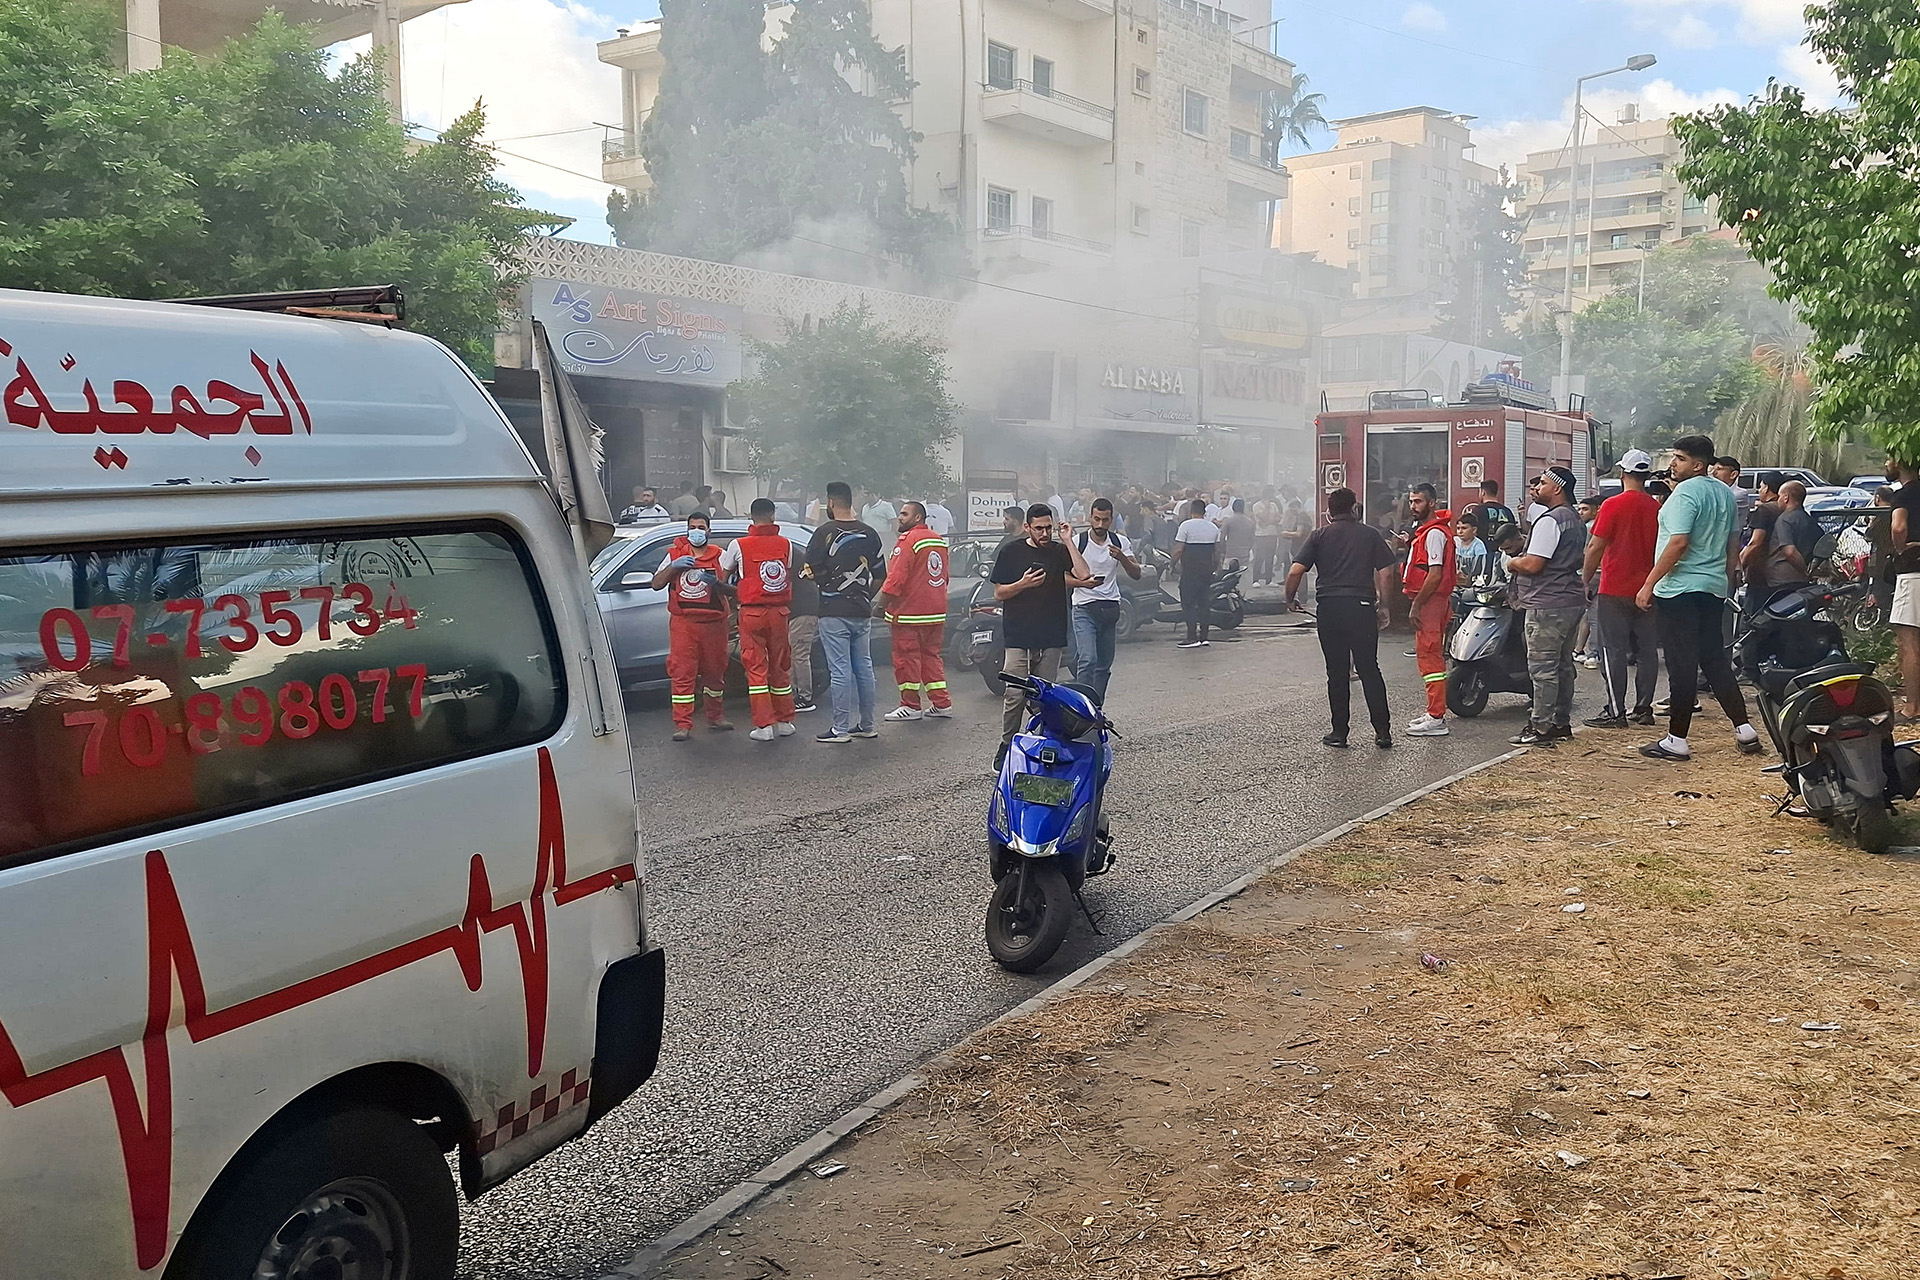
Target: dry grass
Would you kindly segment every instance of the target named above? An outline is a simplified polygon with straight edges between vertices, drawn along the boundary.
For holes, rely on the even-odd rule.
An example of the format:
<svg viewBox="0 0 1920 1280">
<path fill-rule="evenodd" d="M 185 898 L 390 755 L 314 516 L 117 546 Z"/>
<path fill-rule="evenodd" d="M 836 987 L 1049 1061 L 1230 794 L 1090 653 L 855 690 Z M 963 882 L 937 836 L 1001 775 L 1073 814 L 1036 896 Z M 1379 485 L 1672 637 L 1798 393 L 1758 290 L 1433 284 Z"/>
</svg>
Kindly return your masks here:
<svg viewBox="0 0 1920 1280">
<path fill-rule="evenodd" d="M 867 1260 L 894 1273 L 1038 1277 L 1818 1277 L 1830 1280 L 1913 1275 L 1920 1216 L 1920 858 L 1863 856 L 1798 821 L 1769 818 L 1759 774 L 1730 751 L 1669 770 L 1589 750 L 1583 745 L 1483 774 L 1309 857 L 1097 978 L 1092 988 L 974 1040 L 845 1157 L 857 1170 L 893 1165 L 896 1175 L 836 1187 L 832 1202 L 872 1223 L 897 1213 L 904 1242 Z M 959 1263 L 963 1243 L 1014 1238 L 1022 1244 Z M 808 1212 L 805 1195 L 755 1229 Z M 1438 974 L 1419 965 L 1423 951 L 1448 959 Z"/>
</svg>

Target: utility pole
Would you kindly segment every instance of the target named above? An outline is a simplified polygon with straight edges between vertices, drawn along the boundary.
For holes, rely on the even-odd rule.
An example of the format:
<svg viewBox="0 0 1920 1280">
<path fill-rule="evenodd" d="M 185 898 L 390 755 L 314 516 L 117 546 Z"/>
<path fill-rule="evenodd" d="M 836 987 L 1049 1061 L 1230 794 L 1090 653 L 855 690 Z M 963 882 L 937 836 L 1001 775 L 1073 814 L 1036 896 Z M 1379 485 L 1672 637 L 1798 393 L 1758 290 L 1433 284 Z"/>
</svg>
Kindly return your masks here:
<svg viewBox="0 0 1920 1280">
<path fill-rule="evenodd" d="M 1574 305 L 1573 288 L 1573 255 L 1577 193 L 1577 180 L 1584 120 L 1583 109 L 1583 91 L 1585 82 L 1626 71 L 1640 72 L 1656 64 L 1657 58 L 1649 53 L 1630 57 L 1622 66 L 1577 78 L 1574 105 L 1572 152 L 1568 168 L 1567 259 L 1564 272 L 1563 308 L 1561 318 L 1561 339 L 1559 389 L 1562 398 L 1570 396 L 1571 374 L 1571 320 Z M 1589 197 L 1591 207 L 1592 192 L 1590 188 Z"/>
</svg>

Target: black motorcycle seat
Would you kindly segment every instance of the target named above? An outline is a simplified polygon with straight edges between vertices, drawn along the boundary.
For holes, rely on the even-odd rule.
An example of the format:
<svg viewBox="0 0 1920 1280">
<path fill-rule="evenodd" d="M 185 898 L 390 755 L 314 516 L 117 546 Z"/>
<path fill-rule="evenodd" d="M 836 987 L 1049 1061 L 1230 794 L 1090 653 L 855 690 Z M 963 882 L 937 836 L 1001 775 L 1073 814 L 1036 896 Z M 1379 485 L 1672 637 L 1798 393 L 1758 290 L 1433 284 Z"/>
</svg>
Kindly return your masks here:
<svg viewBox="0 0 1920 1280">
<path fill-rule="evenodd" d="M 1792 692 L 1813 687 L 1825 681 L 1850 676 L 1871 676 L 1877 669 L 1871 664 L 1845 662 L 1821 666 L 1798 672 L 1782 669 L 1766 669 L 1761 672 L 1759 682 L 1763 691 L 1777 701 Z"/>
<path fill-rule="evenodd" d="M 1095 707 L 1101 707 L 1102 700 L 1097 691 L 1090 685 L 1076 681 L 1074 682 L 1064 682 L 1063 687 L 1079 693 L 1086 697 Z"/>
</svg>

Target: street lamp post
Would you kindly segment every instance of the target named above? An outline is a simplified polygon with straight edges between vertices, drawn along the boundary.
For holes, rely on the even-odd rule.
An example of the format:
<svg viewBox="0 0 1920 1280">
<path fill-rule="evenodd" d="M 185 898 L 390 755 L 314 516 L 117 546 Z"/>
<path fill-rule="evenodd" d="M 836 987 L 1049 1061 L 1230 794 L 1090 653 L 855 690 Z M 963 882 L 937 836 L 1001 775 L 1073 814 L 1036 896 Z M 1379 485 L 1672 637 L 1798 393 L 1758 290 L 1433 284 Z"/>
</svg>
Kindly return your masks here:
<svg viewBox="0 0 1920 1280">
<path fill-rule="evenodd" d="M 1577 78 L 1574 108 L 1572 153 L 1569 165 L 1567 227 L 1567 258 L 1565 270 L 1560 359 L 1560 390 L 1563 397 L 1569 395 L 1571 372 L 1571 318 L 1573 311 L 1573 268 L 1577 189 L 1577 176 L 1583 130 L 1583 90 L 1586 82 L 1626 71 L 1640 72 L 1656 64 L 1656 56 L 1649 54 L 1631 56 L 1624 65 Z M 1593 197 L 1590 183 L 1589 199 L 1590 209 Z M 1589 243 L 1589 263 L 1592 255 Z"/>
</svg>

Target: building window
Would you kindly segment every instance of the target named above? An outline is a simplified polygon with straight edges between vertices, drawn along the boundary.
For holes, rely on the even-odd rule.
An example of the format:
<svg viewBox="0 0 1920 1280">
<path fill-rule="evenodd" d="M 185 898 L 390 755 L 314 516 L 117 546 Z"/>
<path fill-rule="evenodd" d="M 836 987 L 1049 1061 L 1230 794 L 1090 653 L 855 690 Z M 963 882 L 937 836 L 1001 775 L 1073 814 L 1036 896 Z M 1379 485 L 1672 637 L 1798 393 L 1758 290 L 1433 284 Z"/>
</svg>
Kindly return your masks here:
<svg viewBox="0 0 1920 1280">
<path fill-rule="evenodd" d="M 1183 127 L 1187 132 L 1205 136 L 1208 126 L 1209 99 L 1206 95 L 1190 89 L 1184 95 Z"/>
<path fill-rule="evenodd" d="M 1346 269 L 1351 272 L 1359 275 L 1361 263 L 1356 259 L 1350 259 L 1346 264 Z"/>
<path fill-rule="evenodd" d="M 1150 234 L 1150 211 L 1146 206 L 1135 204 L 1131 206 L 1131 226 L 1134 233 L 1143 235 Z"/>
<path fill-rule="evenodd" d="M 1143 96 L 1150 96 L 1152 87 L 1152 72 L 1145 68 L 1135 67 L 1133 74 L 1133 93 Z"/>
<path fill-rule="evenodd" d="M 1181 222 L 1181 255 L 1188 257 L 1198 257 L 1201 253 L 1202 227 L 1200 223 L 1192 219 L 1183 218 Z"/>
<path fill-rule="evenodd" d="M 1377 159 L 1372 162 L 1371 173 L 1373 181 L 1386 181 L 1390 179 L 1391 169 L 1391 161 L 1387 159 Z"/>
<path fill-rule="evenodd" d="M 1054 201 L 1036 196 L 1031 199 L 1031 224 L 1034 236 L 1043 239 L 1052 236 Z"/>
<path fill-rule="evenodd" d="M 1374 254 L 1369 257 L 1369 273 L 1376 274 L 1392 274 L 1392 259 L 1389 255 Z"/>
<path fill-rule="evenodd" d="M 1585 268 L 1575 268 L 1573 271 L 1573 287 L 1578 288 L 1584 288 L 1587 282 L 1587 273 Z"/>
<path fill-rule="evenodd" d="M 1259 137 L 1249 131 L 1235 128 L 1230 131 L 1230 154 L 1235 158 L 1258 162 L 1260 158 Z"/>
<path fill-rule="evenodd" d="M 989 41 L 987 52 L 987 77 L 989 86 L 995 88 L 1012 88 L 1017 80 L 1017 52 L 1013 47 Z"/>
<path fill-rule="evenodd" d="M 1628 235 L 1623 232 L 1621 233 L 1614 233 L 1610 236 L 1609 247 L 1616 249 L 1622 249 L 1627 247 L 1628 243 Z"/>
<path fill-rule="evenodd" d="M 1134 169 L 1136 176 L 1144 177 L 1147 171 L 1145 163 L 1136 161 L 1134 165 Z"/>
<path fill-rule="evenodd" d="M 1391 193 L 1387 191 L 1374 191 L 1371 196 L 1371 212 L 1378 214 L 1383 214 L 1390 211 Z"/>
<path fill-rule="evenodd" d="M 1358 248 L 1361 243 L 1361 233 L 1359 228 L 1349 228 L 1347 235 L 1347 243 L 1349 248 Z"/>
<path fill-rule="evenodd" d="M 1369 243 L 1375 245 L 1385 245 L 1389 243 L 1389 224 L 1373 224 L 1370 229 Z"/>
<path fill-rule="evenodd" d="M 1362 202 L 1360 197 L 1356 196 L 1348 198 L 1348 215 L 1356 217 L 1360 215 Z"/>
<path fill-rule="evenodd" d="M 1349 180 L 1360 180 L 1362 177 L 1362 166 L 1358 164 L 1354 164 L 1349 167 Z"/>
<path fill-rule="evenodd" d="M 1035 56 L 1032 60 L 1032 69 L 1031 80 L 1033 92 L 1047 96 L 1052 96 L 1054 89 L 1054 76 L 1055 64 L 1050 60 Z"/>
<path fill-rule="evenodd" d="M 989 232 L 1004 234 L 1010 232 L 1013 226 L 1013 215 L 1015 195 L 1011 190 L 989 187 L 987 197 L 987 228 Z"/>
</svg>

